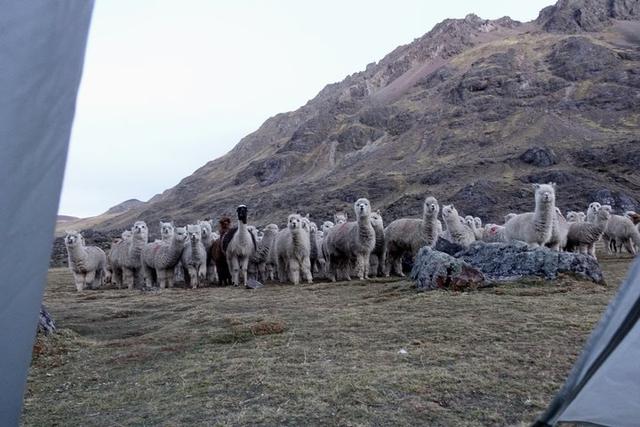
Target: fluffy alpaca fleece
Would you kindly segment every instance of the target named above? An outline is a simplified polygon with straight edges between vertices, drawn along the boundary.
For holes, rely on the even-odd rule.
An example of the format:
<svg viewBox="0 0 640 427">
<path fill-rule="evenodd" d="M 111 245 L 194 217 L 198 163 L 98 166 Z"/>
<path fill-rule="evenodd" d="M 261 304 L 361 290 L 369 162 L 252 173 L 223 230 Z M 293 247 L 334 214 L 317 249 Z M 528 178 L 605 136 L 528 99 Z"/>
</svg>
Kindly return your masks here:
<svg viewBox="0 0 640 427">
<path fill-rule="evenodd" d="M 509 220 L 505 225 L 505 236 L 508 241 L 522 241 L 533 247 L 543 246 L 552 239 L 553 223 L 555 211 L 555 184 L 534 184 L 535 194 L 535 211 L 517 215 Z"/>
<path fill-rule="evenodd" d="M 312 283 L 311 265 L 310 256 L 310 244 L 309 233 L 303 228 L 304 220 L 299 214 L 292 214 L 288 216 L 287 224 L 287 228 L 278 232 L 275 243 L 275 261 L 277 266 L 278 278 L 282 283 L 288 278 L 295 286 L 300 283 L 301 275 L 307 283 Z"/>
<path fill-rule="evenodd" d="M 552 235 L 550 239 L 545 245 L 555 251 L 560 251 L 564 249 L 566 245 L 567 241 L 567 235 L 569 231 L 569 224 L 562 214 L 559 208 L 556 207 L 552 222 Z"/>
<path fill-rule="evenodd" d="M 481 218 L 477 217 L 474 217 L 474 221 L 477 229 L 483 229 L 483 224 Z"/>
<path fill-rule="evenodd" d="M 449 240 L 462 246 L 467 247 L 476 240 L 474 232 L 465 224 L 463 224 L 457 211 L 453 205 L 444 205 L 442 211 L 442 215 L 447 227 Z"/>
<path fill-rule="evenodd" d="M 116 286 L 120 289 L 124 284 L 129 289 L 133 289 L 136 284 L 141 283 L 143 279 L 142 272 L 141 254 L 144 247 L 148 241 L 148 229 L 145 221 L 138 221 L 133 224 L 130 238 L 126 238 L 112 247 L 109 254 L 109 259 L 113 271 L 112 278 Z"/>
<path fill-rule="evenodd" d="M 483 236 L 483 231 L 484 231 L 482 227 L 478 227 L 476 219 L 472 216 L 469 215 L 464 218 L 464 222 L 467 227 L 472 231 L 476 240 L 482 240 Z"/>
<path fill-rule="evenodd" d="M 611 215 L 604 232 L 603 239 L 605 241 L 605 245 L 611 250 L 621 252 L 623 247 L 630 253 L 634 255 L 636 254 L 638 248 L 640 248 L 640 232 L 629 218 L 618 215 Z M 606 206 L 602 206 L 603 211 Z"/>
<path fill-rule="evenodd" d="M 594 202 L 590 203 L 587 210 L 586 219 L 589 222 L 594 222 L 596 217 L 596 215 L 597 211 L 603 206 L 599 203 L 597 202 Z"/>
<path fill-rule="evenodd" d="M 375 233 L 375 245 L 373 250 L 370 255 L 370 263 L 369 261 L 370 269 L 370 275 L 374 277 L 378 276 L 382 277 L 384 275 L 385 265 L 385 254 L 386 250 L 384 224 L 381 213 L 379 210 L 371 214 L 371 224 Z"/>
<path fill-rule="evenodd" d="M 257 271 L 258 280 L 265 281 L 274 279 L 274 263 L 271 262 L 272 258 L 272 253 L 274 253 L 275 240 L 279 230 L 278 226 L 275 224 L 269 224 L 264 229 L 262 238 L 257 245 L 257 249 L 251 258 L 251 263 L 254 264 Z"/>
<path fill-rule="evenodd" d="M 156 241 L 145 246 L 142 252 L 142 269 L 144 274 L 146 287 L 151 287 L 157 284 L 161 289 L 173 287 L 174 275 L 174 270 L 180 260 L 188 238 L 186 227 L 171 228 L 171 237 L 167 240 Z"/>
<path fill-rule="evenodd" d="M 238 227 L 229 231 L 225 236 L 223 242 L 223 246 L 231 274 L 232 278 L 232 282 L 234 286 L 246 286 L 249 260 L 256 249 L 255 235 L 253 235 L 247 225 L 247 217 L 248 211 L 246 205 L 240 205 L 237 209 L 238 223 Z"/>
<path fill-rule="evenodd" d="M 205 248 L 206 252 L 206 271 L 207 269 L 206 281 L 209 283 L 213 283 L 217 281 L 217 274 L 214 261 L 212 255 L 212 250 L 211 250 L 216 239 L 216 236 L 211 227 L 211 222 L 207 220 L 202 221 L 198 221 L 198 225 L 200 226 L 201 230 L 201 241 Z"/>
<path fill-rule="evenodd" d="M 222 246 L 224 237 L 231 228 L 231 218 L 224 216 L 219 221 L 218 238 L 214 240 L 210 253 L 212 259 L 215 266 L 215 270 L 218 277 L 217 278 L 218 283 L 222 285 L 231 285 L 231 276 L 225 253 L 224 252 Z"/>
<path fill-rule="evenodd" d="M 504 216 L 504 222 L 505 224 L 511 219 L 517 216 L 519 214 L 513 213 L 508 213 L 508 214 Z"/>
<path fill-rule="evenodd" d="M 438 201 L 433 197 L 427 197 L 423 204 L 423 219 L 405 218 L 399 219 L 392 222 L 385 228 L 384 232 L 386 249 L 384 257 L 385 261 L 385 276 L 389 276 L 393 268 L 398 275 L 403 276 L 402 267 L 402 259 L 404 254 L 409 253 L 413 258 L 422 246 L 434 246 L 439 236 L 442 235 L 442 225 L 438 219 L 439 207 Z"/>
<path fill-rule="evenodd" d="M 375 232 L 371 223 L 371 209 L 370 202 L 363 198 L 357 200 L 354 205 L 356 221 L 339 224 L 330 229 L 324 243 L 323 249 L 328 256 L 328 263 L 327 270 L 332 281 L 336 280 L 338 267 L 343 270 L 347 280 L 350 280 L 350 273 L 351 261 L 355 259 L 355 268 L 359 278 L 362 280 L 369 277 L 369 262 L 370 254 L 375 247 L 376 239 Z"/>
<path fill-rule="evenodd" d="M 195 289 L 206 280 L 206 251 L 202 241 L 202 232 L 199 224 L 187 225 L 186 232 L 189 240 L 184 246 L 181 256 L 181 261 L 184 272 L 185 283 Z"/>
<path fill-rule="evenodd" d="M 568 251 L 576 251 L 581 253 L 588 254 L 596 258 L 596 251 L 595 246 L 597 241 L 602 237 L 610 217 L 609 211 L 601 208 L 597 210 L 594 222 L 574 222 L 569 224 L 566 249 Z"/>
<path fill-rule="evenodd" d="M 173 222 L 166 222 L 160 221 L 160 228 L 161 240 L 166 242 L 170 241 L 173 235 L 174 231 L 174 226 Z"/>
<path fill-rule="evenodd" d="M 73 274 L 76 288 L 79 293 L 87 287 L 95 289 L 102 285 L 107 273 L 106 269 L 107 263 L 106 255 L 103 250 L 95 246 L 86 246 L 82 236 L 78 231 L 68 230 L 64 240 L 68 256 L 68 262 L 69 268 Z"/>
</svg>

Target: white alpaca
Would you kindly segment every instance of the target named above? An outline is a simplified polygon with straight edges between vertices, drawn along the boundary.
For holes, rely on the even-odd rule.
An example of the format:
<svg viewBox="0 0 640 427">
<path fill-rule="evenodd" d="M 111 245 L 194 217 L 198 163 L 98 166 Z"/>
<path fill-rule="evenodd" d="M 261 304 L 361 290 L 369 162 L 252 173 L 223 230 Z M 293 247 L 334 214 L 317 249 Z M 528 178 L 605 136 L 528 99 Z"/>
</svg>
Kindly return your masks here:
<svg viewBox="0 0 640 427">
<path fill-rule="evenodd" d="M 610 217 L 609 211 L 601 208 L 597 210 L 594 222 L 574 222 L 569 224 L 569 228 L 566 247 L 567 251 L 576 251 L 581 253 L 588 254 L 596 258 L 596 251 L 595 246 L 597 241 L 602 237 Z"/>
<path fill-rule="evenodd" d="M 483 241 L 488 243 L 497 242 L 505 242 L 506 240 L 504 234 L 504 226 L 499 225 L 495 224 L 486 224 L 484 228 L 483 235 Z"/>
<path fill-rule="evenodd" d="M 68 255 L 68 262 L 69 268 L 73 274 L 77 291 L 80 292 L 89 287 L 94 289 L 102 285 L 107 273 L 106 270 L 107 263 L 106 256 L 103 250 L 95 246 L 86 246 L 82 236 L 78 231 L 68 230 L 64 240 Z"/>
<path fill-rule="evenodd" d="M 612 251 L 622 252 L 623 247 L 631 254 L 635 255 L 637 251 L 637 248 L 640 248 L 640 232 L 629 218 L 618 215 L 611 215 L 604 232 L 603 239 L 610 252 Z M 601 209 L 606 210 L 604 204 Z"/>
<path fill-rule="evenodd" d="M 385 256 L 386 248 L 385 239 L 384 222 L 379 210 L 371 214 L 371 223 L 375 233 L 375 245 L 373 250 L 370 255 L 370 275 L 375 277 L 378 276 L 382 277 L 384 275 L 385 267 Z"/>
<path fill-rule="evenodd" d="M 550 239 L 545 245 L 555 251 L 560 251 L 564 249 L 567 243 L 567 235 L 569 231 L 569 224 L 562 214 L 559 208 L 557 206 L 553 215 L 552 226 L 552 234 Z"/>
<path fill-rule="evenodd" d="M 335 225 L 347 223 L 348 221 L 348 214 L 345 212 L 339 211 L 341 212 L 336 212 L 334 215 L 334 219 Z"/>
<path fill-rule="evenodd" d="M 283 282 L 288 278 L 294 285 L 298 285 L 302 276 L 307 283 L 312 283 L 309 233 L 303 228 L 304 220 L 299 214 L 292 214 L 288 216 L 287 224 L 287 228 L 278 232 L 275 243 L 275 258 L 279 280 Z"/>
<path fill-rule="evenodd" d="M 453 205 L 444 205 L 442 211 L 442 216 L 447 226 L 448 234 L 448 238 L 451 242 L 467 247 L 476 240 L 474 233 L 467 225 L 461 222 L 461 218 Z"/>
<path fill-rule="evenodd" d="M 324 257 L 322 256 L 321 241 L 319 242 L 318 238 L 320 231 L 315 223 L 311 222 L 309 225 L 310 253 L 311 269 L 313 274 L 314 274 L 324 270 Z"/>
<path fill-rule="evenodd" d="M 182 227 L 172 228 L 171 229 L 171 236 L 166 240 L 157 241 L 146 244 L 142 252 L 142 268 L 145 278 L 145 286 L 151 287 L 157 284 L 161 289 L 173 287 L 174 277 L 174 269 L 180 260 L 186 244 L 188 237 L 186 228 Z"/>
<path fill-rule="evenodd" d="M 351 260 L 355 259 L 356 269 L 359 279 L 363 280 L 369 276 L 369 260 L 370 254 L 375 246 L 375 232 L 370 222 L 371 209 L 370 202 L 366 199 L 359 199 L 354 203 L 354 208 L 356 215 L 356 221 L 339 224 L 329 230 L 328 234 L 324 242 L 324 250 L 329 255 L 328 262 L 328 270 L 332 281 L 335 281 L 337 276 L 337 268 L 340 266 L 346 274 L 347 280 L 350 280 L 349 272 L 351 264 Z"/>
<path fill-rule="evenodd" d="M 258 275 L 258 280 L 266 281 L 266 280 L 274 280 L 274 265 L 276 264 L 271 262 L 271 258 L 272 252 L 275 252 L 274 245 L 275 247 L 275 240 L 279 230 L 277 224 L 268 224 L 264 230 L 262 239 L 258 242 L 256 251 L 251 258 L 251 262 L 255 264 Z"/>
<path fill-rule="evenodd" d="M 586 217 L 587 216 L 583 213 L 585 212 L 568 211 L 566 217 L 567 222 L 572 223 L 580 222 L 584 222 Z"/>
<path fill-rule="evenodd" d="M 505 236 L 508 241 L 522 241 L 535 248 L 544 245 L 551 240 L 553 228 L 553 220 L 555 212 L 555 184 L 534 184 L 535 192 L 535 211 L 517 215 L 509 220 L 505 225 Z"/>
<path fill-rule="evenodd" d="M 206 279 L 206 250 L 201 240 L 202 236 L 200 225 L 187 225 L 186 230 L 189 240 L 184 246 L 181 256 L 181 262 L 184 270 L 186 270 L 184 276 L 186 284 L 195 289 Z"/>
<path fill-rule="evenodd" d="M 136 283 L 142 283 L 141 256 L 142 251 L 148 240 L 148 229 L 145 221 L 136 221 L 131 230 L 131 237 L 123 240 L 112 246 L 109 256 L 109 260 L 113 270 L 112 278 L 116 286 L 120 289 L 125 284 L 129 290 L 133 289 Z"/>
<path fill-rule="evenodd" d="M 594 222 L 596 217 L 596 215 L 597 211 L 603 206 L 599 203 L 597 202 L 594 202 L 590 203 L 587 210 L 586 219 L 589 222 Z"/>
<path fill-rule="evenodd" d="M 404 218 L 393 221 L 386 227 L 384 232 L 386 249 L 385 254 L 385 276 L 389 276 L 393 267 L 398 275 L 403 276 L 402 267 L 402 258 L 405 253 L 409 253 L 414 258 L 421 247 L 426 246 L 434 247 L 439 236 L 443 234 L 443 227 L 437 217 L 440 209 L 438 202 L 435 198 L 430 196 L 426 198 L 423 204 L 423 214 L 422 219 Z"/>
<path fill-rule="evenodd" d="M 217 281 L 217 273 L 211 252 L 211 249 L 216 239 L 216 233 L 214 233 L 211 227 L 211 221 L 198 221 L 198 225 L 200 226 L 201 230 L 201 241 L 205 248 L 206 254 L 206 271 L 207 269 L 206 281 L 209 283 L 213 283 Z"/>
<path fill-rule="evenodd" d="M 247 215 L 248 211 L 246 205 L 242 205 L 237 208 L 238 222 L 238 226 L 226 233 L 223 239 L 223 248 L 225 252 L 232 278 L 232 282 L 234 286 L 242 285 L 246 287 L 249 260 L 256 249 L 256 244 L 255 237 L 248 228 L 247 223 Z"/>
</svg>

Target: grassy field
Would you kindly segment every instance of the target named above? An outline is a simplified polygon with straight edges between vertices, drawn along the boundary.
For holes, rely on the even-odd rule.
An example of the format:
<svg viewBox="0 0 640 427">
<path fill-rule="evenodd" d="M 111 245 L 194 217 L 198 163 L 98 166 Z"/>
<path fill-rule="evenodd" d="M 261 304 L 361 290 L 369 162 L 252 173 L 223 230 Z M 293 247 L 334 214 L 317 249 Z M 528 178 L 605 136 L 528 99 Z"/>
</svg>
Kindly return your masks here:
<svg viewBox="0 0 640 427">
<path fill-rule="evenodd" d="M 465 293 L 439 291 L 417 294 L 409 281 L 383 281 L 304 285 L 271 285 L 256 291 L 229 288 L 179 289 L 156 292 L 102 290 L 76 294 L 69 272 L 59 269 L 50 271 L 45 301 L 61 332 L 36 344 L 23 415 L 24 425 L 338 425 L 523 425 L 533 420 L 545 407 L 563 381 L 589 333 L 629 268 L 630 259 L 602 258 L 609 286 L 604 287 L 567 278 L 552 283 L 532 281 Z"/>
</svg>

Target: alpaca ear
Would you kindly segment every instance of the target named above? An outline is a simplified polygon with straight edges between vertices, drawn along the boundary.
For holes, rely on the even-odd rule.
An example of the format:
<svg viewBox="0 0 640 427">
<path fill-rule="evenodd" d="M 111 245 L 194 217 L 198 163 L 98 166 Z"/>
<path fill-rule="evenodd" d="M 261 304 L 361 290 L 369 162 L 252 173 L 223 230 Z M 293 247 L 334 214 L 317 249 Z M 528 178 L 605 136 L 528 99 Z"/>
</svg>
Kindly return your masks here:
<svg viewBox="0 0 640 427">
<path fill-rule="evenodd" d="M 537 184 L 536 183 L 532 184 L 534 189 L 536 190 L 539 189 L 540 185 L 541 184 Z"/>
<path fill-rule="evenodd" d="M 550 182 L 549 185 L 551 185 L 554 190 L 556 189 L 556 183 L 554 182 Z"/>
<path fill-rule="evenodd" d="M 375 212 L 379 215 L 381 215 L 381 210 L 379 209 Z"/>
</svg>

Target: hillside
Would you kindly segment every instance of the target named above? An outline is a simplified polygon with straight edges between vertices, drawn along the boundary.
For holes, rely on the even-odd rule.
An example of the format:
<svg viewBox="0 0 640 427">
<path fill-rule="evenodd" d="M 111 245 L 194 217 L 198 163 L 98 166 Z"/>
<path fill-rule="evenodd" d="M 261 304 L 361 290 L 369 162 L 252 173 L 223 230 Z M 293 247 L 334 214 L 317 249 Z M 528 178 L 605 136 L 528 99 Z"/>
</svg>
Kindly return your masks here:
<svg viewBox="0 0 640 427">
<path fill-rule="evenodd" d="M 556 5 L 543 9 L 536 21 L 521 23 L 511 19 L 485 20 L 475 15 L 442 21 L 428 33 L 337 83 L 327 85 L 318 95 L 296 111 L 279 114 L 267 120 L 259 129 L 243 138 L 231 152 L 206 164 L 176 185 L 147 202 L 90 224 L 100 231 L 125 228 L 138 218 L 153 224 L 162 218 L 173 218 L 179 222 L 231 213 L 240 202 L 249 205 L 253 223 L 281 222 L 292 211 L 310 212 L 313 218 L 323 219 L 361 197 L 368 197 L 376 208 L 381 208 L 386 220 L 419 213 L 424 196 L 431 193 L 443 202 L 454 202 L 460 211 L 477 214 L 487 221 L 499 221 L 506 212 L 530 209 L 532 202 L 531 182 L 555 181 L 559 186 L 559 205 L 564 209 L 584 208 L 588 201 L 597 200 L 611 204 L 617 209 L 640 210 L 640 1 L 636 0 L 560 0 Z"/>
</svg>

